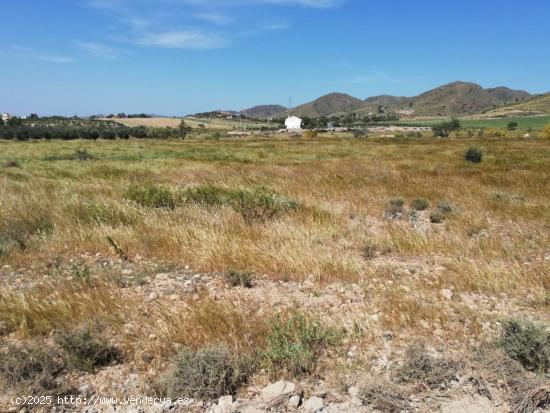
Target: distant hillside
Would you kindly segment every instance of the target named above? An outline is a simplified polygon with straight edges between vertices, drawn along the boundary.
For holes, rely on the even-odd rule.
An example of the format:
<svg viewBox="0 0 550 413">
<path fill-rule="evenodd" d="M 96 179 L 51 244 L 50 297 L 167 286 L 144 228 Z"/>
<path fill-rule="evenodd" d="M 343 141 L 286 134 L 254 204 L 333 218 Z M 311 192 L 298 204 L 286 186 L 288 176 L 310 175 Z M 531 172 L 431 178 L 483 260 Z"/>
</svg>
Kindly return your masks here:
<svg viewBox="0 0 550 413">
<path fill-rule="evenodd" d="M 278 115 L 281 115 L 288 109 L 280 105 L 260 105 L 241 111 L 244 115 L 254 118 L 259 119 L 265 119 L 270 117 L 274 117 Z"/>
<path fill-rule="evenodd" d="M 387 112 L 400 112 L 422 116 L 452 116 L 476 114 L 500 107 L 504 105 L 525 100 L 531 96 L 528 92 L 515 90 L 504 87 L 500 87 L 489 89 L 484 89 L 480 85 L 473 83 L 456 81 L 436 88 L 412 98 L 387 96 L 378 96 L 367 99 L 360 113 L 374 112 L 382 105 Z"/>
<path fill-rule="evenodd" d="M 301 105 L 291 110 L 291 114 L 301 117 L 309 117 L 314 118 L 323 116 L 327 116 L 339 113 L 352 112 L 364 105 L 363 101 L 349 95 L 340 93 L 331 93 L 317 99 L 312 102 Z"/>
<path fill-rule="evenodd" d="M 528 113 L 535 112 L 547 114 L 550 114 L 550 93 L 546 93 L 548 94 L 534 96 L 530 99 L 525 100 L 524 102 L 511 105 L 502 108 L 498 112 L 526 112 Z"/>
</svg>

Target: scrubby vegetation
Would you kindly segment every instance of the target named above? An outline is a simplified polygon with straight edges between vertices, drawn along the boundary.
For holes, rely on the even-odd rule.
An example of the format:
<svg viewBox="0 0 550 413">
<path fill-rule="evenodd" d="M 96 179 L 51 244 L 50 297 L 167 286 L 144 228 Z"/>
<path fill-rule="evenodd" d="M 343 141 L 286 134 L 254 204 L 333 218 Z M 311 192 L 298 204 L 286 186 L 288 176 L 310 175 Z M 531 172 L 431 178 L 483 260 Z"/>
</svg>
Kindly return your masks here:
<svg viewBox="0 0 550 413">
<path fill-rule="evenodd" d="M 465 152 L 464 157 L 464 159 L 469 162 L 472 163 L 480 163 L 483 159 L 483 153 L 481 149 L 473 147 L 471 147 Z"/>
<path fill-rule="evenodd" d="M 525 369 L 543 374 L 549 371 L 550 367 L 550 332 L 547 326 L 534 323 L 530 321 L 511 320 L 504 323 L 502 335 L 498 344 L 511 359 L 520 362 Z"/>
<path fill-rule="evenodd" d="M 339 337 L 338 331 L 326 327 L 318 320 L 312 317 L 296 311 L 282 315 L 278 315 L 268 320 L 267 348 L 262 352 L 262 359 L 265 367 L 274 372 L 284 370 L 296 375 L 312 372 L 315 366 L 317 358 L 324 347 L 335 342 Z"/>
<path fill-rule="evenodd" d="M 77 329 L 72 329 L 58 333 L 56 339 L 57 345 L 64 351 L 68 365 L 76 370 L 89 371 L 93 371 L 94 368 L 101 367 L 120 360 L 122 355 L 119 350 L 113 346 L 109 345 L 107 341 L 101 334 L 98 326 L 92 326 L 88 325 Z"/>
<path fill-rule="evenodd" d="M 174 399 L 178 398 L 191 397 L 201 400 L 212 400 L 228 394 L 235 394 L 236 390 L 246 381 L 248 376 L 253 369 L 248 360 L 238 360 L 230 352 L 228 348 L 222 345 L 205 347 L 198 350 L 184 349 L 178 352 L 171 360 L 171 367 L 158 384 L 161 393 Z"/>
</svg>

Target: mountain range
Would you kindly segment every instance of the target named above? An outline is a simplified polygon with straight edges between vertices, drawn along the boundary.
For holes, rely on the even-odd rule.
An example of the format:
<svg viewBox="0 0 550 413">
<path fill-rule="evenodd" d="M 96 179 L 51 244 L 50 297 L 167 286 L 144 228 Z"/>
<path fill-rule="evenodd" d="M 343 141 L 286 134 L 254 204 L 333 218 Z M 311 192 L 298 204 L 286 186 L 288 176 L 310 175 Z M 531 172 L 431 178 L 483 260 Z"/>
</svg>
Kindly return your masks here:
<svg viewBox="0 0 550 413">
<path fill-rule="evenodd" d="M 510 89 L 506 87 L 484 88 L 475 83 L 457 81 L 433 89 L 413 97 L 408 97 L 384 95 L 370 97 L 364 100 L 342 93 L 331 93 L 323 96 L 311 102 L 303 104 L 289 110 L 279 105 L 263 105 L 243 110 L 242 113 L 254 118 L 280 117 L 290 115 L 313 118 L 317 117 L 351 113 L 367 114 L 372 113 L 394 113 L 404 116 L 462 116 L 478 114 L 498 109 L 505 106 L 517 105 L 521 107 L 529 102 L 540 99 L 541 95 L 532 95 L 526 91 Z M 549 104 L 545 100 L 541 106 L 550 110 Z M 550 101 L 550 96 L 542 95 L 542 97 Z M 533 105 L 539 108 L 541 105 Z"/>
</svg>

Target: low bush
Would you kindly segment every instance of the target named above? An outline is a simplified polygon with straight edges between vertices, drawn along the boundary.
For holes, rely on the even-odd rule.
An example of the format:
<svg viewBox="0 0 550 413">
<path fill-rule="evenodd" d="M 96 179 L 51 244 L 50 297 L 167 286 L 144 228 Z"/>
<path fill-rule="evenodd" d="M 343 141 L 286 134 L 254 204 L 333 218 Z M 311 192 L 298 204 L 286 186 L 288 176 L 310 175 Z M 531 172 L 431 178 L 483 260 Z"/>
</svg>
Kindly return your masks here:
<svg viewBox="0 0 550 413">
<path fill-rule="evenodd" d="M 430 213 L 430 221 L 433 223 L 441 223 L 445 221 L 448 217 L 453 215 L 456 211 L 456 208 L 450 203 L 446 201 L 441 201 L 437 204 L 437 208 Z"/>
<path fill-rule="evenodd" d="M 338 340 L 339 334 L 338 330 L 324 326 L 318 319 L 312 318 L 300 312 L 295 310 L 282 314 L 276 315 L 268 320 L 269 332 L 267 336 L 267 346 L 261 355 L 263 363 L 267 370 L 273 373 L 284 370 L 296 376 L 313 371 L 318 357 L 322 349 Z"/>
<path fill-rule="evenodd" d="M 7 161 L 6 161 L 1 165 L 5 168 L 15 168 L 20 167 L 20 165 L 19 161 L 15 160 L 9 160 Z"/>
<path fill-rule="evenodd" d="M 120 361 L 121 357 L 120 351 L 116 348 L 110 345 L 104 337 L 94 328 L 87 326 L 85 327 L 61 332 L 56 335 L 56 343 L 64 352 L 68 365 L 75 370 L 86 371 L 92 371 L 96 368 L 111 364 L 111 363 Z"/>
<path fill-rule="evenodd" d="M 364 405 L 367 405 L 376 410 L 382 412 L 395 413 L 399 413 L 403 411 L 408 411 L 409 404 L 407 391 L 402 387 L 394 384 L 380 377 L 369 376 L 362 381 L 358 386 L 358 397 Z"/>
<path fill-rule="evenodd" d="M 385 206 L 385 215 L 387 218 L 391 218 L 393 219 L 398 218 L 404 213 L 404 209 L 405 201 L 403 198 L 391 198 Z"/>
<path fill-rule="evenodd" d="M 528 321 L 514 320 L 510 320 L 504 323 L 501 338 L 497 343 L 509 357 L 521 363 L 525 369 L 543 374 L 547 372 L 550 368 L 550 332 L 546 326 Z"/>
<path fill-rule="evenodd" d="M 41 209 L 37 209 L 31 214 L 24 214 L 24 211 L 15 211 L 14 213 L 8 214 L 0 221 L 0 256 L 2 249 L 6 254 L 12 247 L 17 247 L 22 250 L 26 249 L 30 238 L 34 236 L 44 235 L 48 235 L 53 231 L 54 227 L 51 217 L 48 211 Z"/>
<path fill-rule="evenodd" d="M 161 393 L 172 398 L 191 398 L 208 401 L 213 400 L 228 394 L 234 395 L 240 385 L 245 383 L 252 370 L 253 366 L 235 358 L 226 346 L 211 346 L 195 350 L 186 348 L 178 352 L 172 359 L 170 363 L 171 367 L 161 379 L 158 384 Z"/>
<path fill-rule="evenodd" d="M 246 222 L 266 221 L 298 208 L 298 203 L 269 192 L 263 189 L 250 190 L 229 190 L 209 185 L 199 187 L 186 189 L 180 194 L 180 198 L 183 203 L 193 203 L 206 206 L 219 206 L 226 205 L 242 215 Z"/>
<path fill-rule="evenodd" d="M 416 198 L 412 200 L 410 205 L 412 209 L 416 210 L 417 211 L 422 211 L 426 210 L 429 206 L 429 202 L 423 198 Z"/>
<path fill-rule="evenodd" d="M 305 131 L 304 130 L 303 136 L 304 138 L 309 139 L 313 139 L 317 137 L 318 136 L 318 132 L 314 129 L 309 129 Z"/>
<path fill-rule="evenodd" d="M 115 227 L 130 225 L 136 222 L 138 218 L 138 214 L 131 208 L 123 208 L 122 206 L 112 203 L 108 203 L 104 201 L 100 202 L 89 202 L 81 201 L 76 203 L 68 205 L 66 209 L 69 216 L 75 220 L 78 224 L 93 225 L 107 225 Z"/>
<path fill-rule="evenodd" d="M 538 136 L 543 139 L 550 139 L 550 124 L 548 124 L 539 132 Z"/>
<path fill-rule="evenodd" d="M 461 362 L 445 358 L 436 358 L 428 354 L 425 344 L 421 342 L 415 342 L 408 347 L 406 351 L 404 364 L 396 371 L 396 380 L 400 383 L 420 383 L 425 385 L 432 389 L 445 387 L 453 380 L 457 380 L 457 373 L 465 366 Z"/>
<path fill-rule="evenodd" d="M 471 147 L 465 152 L 464 157 L 464 159 L 469 162 L 472 163 L 478 163 L 482 162 L 483 158 L 483 153 L 481 149 L 473 147 Z"/>
<path fill-rule="evenodd" d="M 127 200 L 134 202 L 144 207 L 155 208 L 161 208 L 174 209 L 177 203 L 175 197 L 171 191 L 166 187 L 150 183 L 143 185 L 132 185 L 128 187 L 123 196 Z"/>
<path fill-rule="evenodd" d="M 232 287 L 236 287 L 241 286 L 247 288 L 252 288 L 252 283 L 253 273 L 241 272 L 231 269 L 225 275 L 226 280 Z"/>
<path fill-rule="evenodd" d="M 72 154 L 71 159 L 81 161 L 86 161 L 94 159 L 93 155 L 92 155 L 85 149 L 81 149 L 77 150 Z"/>
<path fill-rule="evenodd" d="M 0 353 L 0 380 L 4 387 L 31 391 L 35 394 L 43 394 L 46 392 L 50 392 L 57 387 L 56 378 L 64 369 L 64 362 L 58 351 L 51 347 L 42 343 L 33 343 L 32 342 L 17 345 L 2 343 Z"/>
</svg>

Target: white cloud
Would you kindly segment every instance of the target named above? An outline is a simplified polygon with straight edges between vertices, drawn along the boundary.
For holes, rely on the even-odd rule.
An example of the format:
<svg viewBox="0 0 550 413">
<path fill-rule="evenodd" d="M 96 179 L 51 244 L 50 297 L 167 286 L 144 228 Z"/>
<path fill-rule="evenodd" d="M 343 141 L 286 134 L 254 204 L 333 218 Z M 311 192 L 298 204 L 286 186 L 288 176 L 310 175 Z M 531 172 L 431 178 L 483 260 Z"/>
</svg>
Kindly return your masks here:
<svg viewBox="0 0 550 413">
<path fill-rule="evenodd" d="M 188 29 L 176 30 L 144 34 L 136 39 L 136 43 L 147 46 L 155 46 L 163 48 L 192 49 L 214 49 L 226 46 L 228 44 L 228 40 L 218 34 L 206 32 L 196 29 Z"/>
<path fill-rule="evenodd" d="M 90 42 L 76 42 L 78 47 L 89 55 L 93 57 L 105 59 L 115 59 L 118 57 L 118 53 L 112 48 L 106 45 L 98 43 Z"/>
<path fill-rule="evenodd" d="M 3 49 L 7 50 L 11 50 L 11 55 L 18 58 L 37 61 L 60 64 L 69 64 L 74 62 L 74 59 L 71 57 L 54 54 L 41 50 L 22 46 L 12 45 Z"/>
<path fill-rule="evenodd" d="M 259 22 L 250 17 L 250 13 L 241 9 L 268 5 L 277 6 L 296 6 L 323 9 L 341 6 L 347 0 L 87 0 L 86 5 L 101 11 L 118 24 L 107 35 L 112 39 L 141 46 L 193 50 L 224 48 L 230 45 L 240 37 L 258 35 L 269 31 L 286 29 L 290 27 L 289 23 L 277 21 L 277 17 L 270 14 L 271 21 Z M 102 54 L 102 51 L 93 47 L 88 47 L 88 53 Z M 104 57 L 110 54 L 105 52 Z"/>
</svg>

